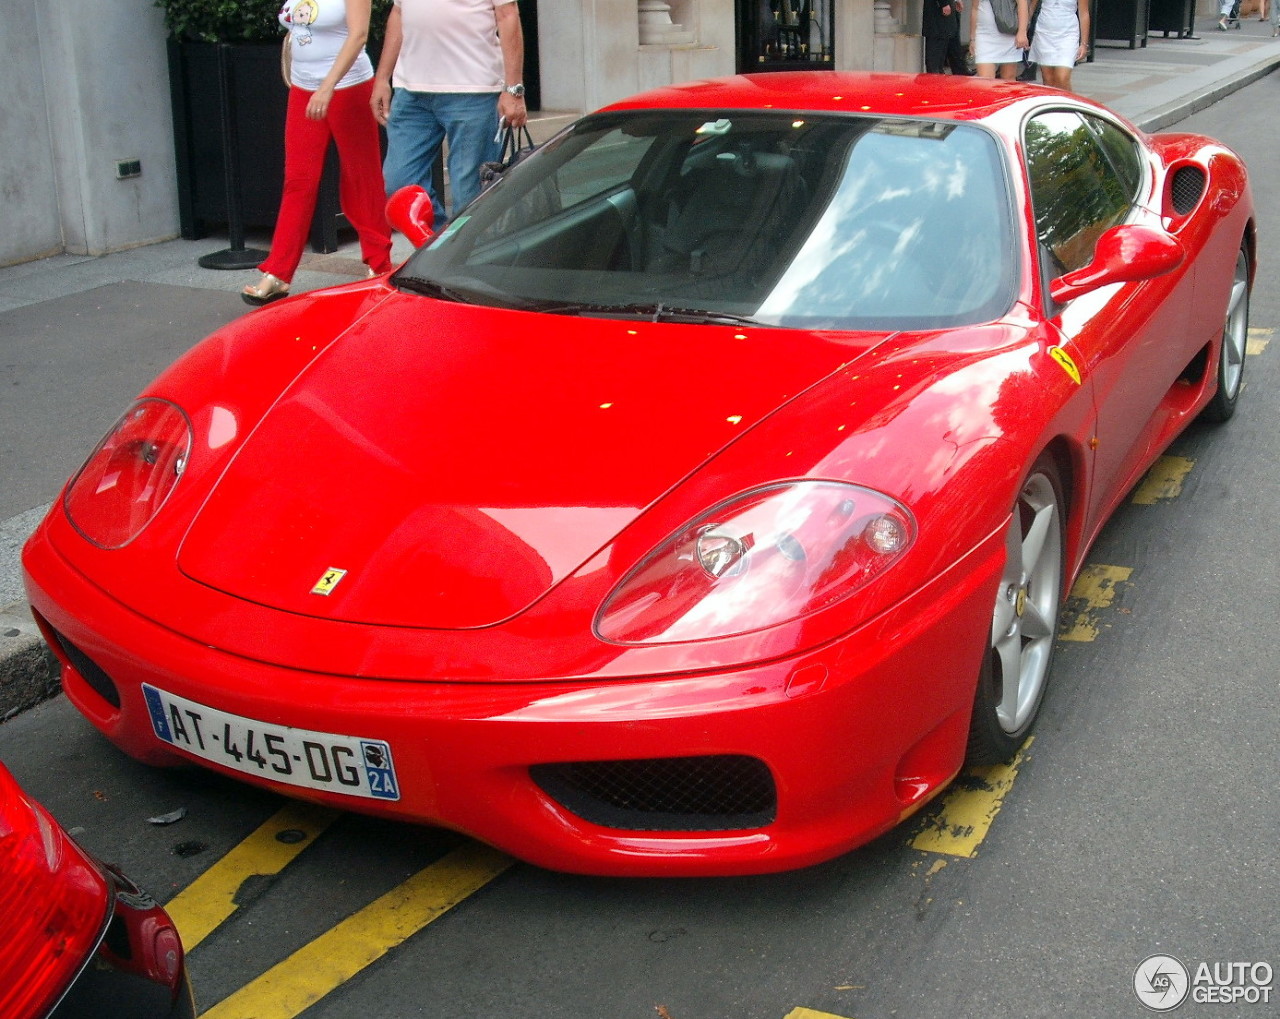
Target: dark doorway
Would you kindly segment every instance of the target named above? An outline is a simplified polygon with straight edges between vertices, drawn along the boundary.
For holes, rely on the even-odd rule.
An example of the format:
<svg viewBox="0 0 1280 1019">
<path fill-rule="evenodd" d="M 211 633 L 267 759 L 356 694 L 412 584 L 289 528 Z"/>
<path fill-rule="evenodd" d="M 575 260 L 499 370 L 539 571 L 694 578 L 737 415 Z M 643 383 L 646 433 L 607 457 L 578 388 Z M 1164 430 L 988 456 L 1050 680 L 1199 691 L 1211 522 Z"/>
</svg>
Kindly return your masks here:
<svg viewBox="0 0 1280 1019">
<path fill-rule="evenodd" d="M 540 89 L 540 67 L 538 51 L 537 12 L 537 0 L 517 0 L 524 42 L 524 82 L 526 90 L 526 108 L 530 111 L 540 111 L 542 107 Z"/>
<path fill-rule="evenodd" d="M 831 69 L 833 61 L 833 0 L 736 0 L 737 69 L 741 73 L 784 70 Z"/>
</svg>

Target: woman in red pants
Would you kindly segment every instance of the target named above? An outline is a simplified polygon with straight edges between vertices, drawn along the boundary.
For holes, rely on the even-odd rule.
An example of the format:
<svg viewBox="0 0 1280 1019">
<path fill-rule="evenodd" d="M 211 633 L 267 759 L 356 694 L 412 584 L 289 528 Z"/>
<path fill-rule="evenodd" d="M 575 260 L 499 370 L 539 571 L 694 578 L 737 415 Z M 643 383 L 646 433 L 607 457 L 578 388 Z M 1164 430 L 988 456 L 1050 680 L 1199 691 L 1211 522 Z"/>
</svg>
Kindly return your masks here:
<svg viewBox="0 0 1280 1019">
<path fill-rule="evenodd" d="M 290 31 L 285 43 L 290 86 L 285 131 L 285 175 L 283 193 L 270 251 L 261 266 L 262 280 L 242 290 L 244 301 L 259 306 L 287 295 L 291 279 L 301 259 L 314 210 L 330 137 L 336 142 L 340 163 L 339 197 L 342 211 L 359 235 L 362 257 L 372 275 L 390 270 L 391 235 L 384 211 L 385 197 L 378 130 L 371 111 L 373 68 L 364 48 L 370 21 L 371 0 L 285 0 L 278 19 Z"/>
</svg>

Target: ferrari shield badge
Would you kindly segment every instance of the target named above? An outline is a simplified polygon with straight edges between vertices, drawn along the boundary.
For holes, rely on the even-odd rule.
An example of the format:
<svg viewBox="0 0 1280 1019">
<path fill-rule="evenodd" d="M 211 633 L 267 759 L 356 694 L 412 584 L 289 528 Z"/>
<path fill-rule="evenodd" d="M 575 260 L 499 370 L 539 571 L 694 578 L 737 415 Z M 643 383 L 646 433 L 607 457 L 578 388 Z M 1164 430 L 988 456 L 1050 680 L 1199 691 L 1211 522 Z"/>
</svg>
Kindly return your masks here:
<svg viewBox="0 0 1280 1019">
<path fill-rule="evenodd" d="M 1071 378 L 1078 385 L 1082 384 L 1081 374 L 1076 364 L 1067 352 L 1062 347 L 1054 346 L 1049 348 L 1048 353 Z"/>
<path fill-rule="evenodd" d="M 311 594 L 326 596 L 330 595 L 339 582 L 345 577 L 347 570 L 328 568 L 311 590 Z"/>
</svg>

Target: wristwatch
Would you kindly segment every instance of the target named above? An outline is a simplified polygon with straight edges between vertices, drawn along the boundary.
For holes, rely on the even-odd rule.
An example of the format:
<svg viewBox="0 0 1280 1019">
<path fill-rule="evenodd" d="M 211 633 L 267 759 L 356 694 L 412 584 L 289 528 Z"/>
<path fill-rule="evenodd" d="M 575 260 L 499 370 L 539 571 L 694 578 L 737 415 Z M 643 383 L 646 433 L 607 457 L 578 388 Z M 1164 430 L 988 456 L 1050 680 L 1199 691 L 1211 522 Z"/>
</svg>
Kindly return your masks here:
<svg viewBox="0 0 1280 1019">
<path fill-rule="evenodd" d="M 517 84 L 507 85 L 504 90 L 508 94 L 517 98 L 523 98 L 525 95 L 525 86 L 521 83 L 515 83 Z"/>
</svg>

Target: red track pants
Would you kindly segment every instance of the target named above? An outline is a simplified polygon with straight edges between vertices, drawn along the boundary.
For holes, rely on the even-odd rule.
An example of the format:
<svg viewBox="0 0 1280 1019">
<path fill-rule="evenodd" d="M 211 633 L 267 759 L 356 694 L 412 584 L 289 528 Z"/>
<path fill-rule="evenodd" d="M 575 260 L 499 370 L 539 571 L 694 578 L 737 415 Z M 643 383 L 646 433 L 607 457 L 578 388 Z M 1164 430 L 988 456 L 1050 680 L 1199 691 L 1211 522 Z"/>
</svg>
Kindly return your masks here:
<svg viewBox="0 0 1280 1019">
<path fill-rule="evenodd" d="M 323 120 L 309 120 L 304 112 L 313 93 L 290 87 L 285 130 L 285 171 L 282 197 L 269 255 L 258 268 L 290 283 L 304 250 L 316 204 L 326 154 L 331 136 L 337 145 L 340 166 L 339 198 L 342 211 L 359 236 L 363 261 L 378 274 L 390 270 L 391 233 L 385 214 L 385 195 L 378 130 L 370 106 L 372 81 L 335 91 Z"/>
</svg>

